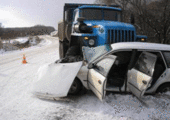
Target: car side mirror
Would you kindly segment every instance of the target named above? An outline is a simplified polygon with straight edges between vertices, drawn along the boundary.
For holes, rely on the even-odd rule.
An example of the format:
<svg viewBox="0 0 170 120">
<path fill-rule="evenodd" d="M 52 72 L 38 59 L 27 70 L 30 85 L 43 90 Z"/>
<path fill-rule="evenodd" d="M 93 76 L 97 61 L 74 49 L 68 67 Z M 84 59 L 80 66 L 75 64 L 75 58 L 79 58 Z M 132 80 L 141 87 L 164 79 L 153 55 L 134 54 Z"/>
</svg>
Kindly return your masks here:
<svg viewBox="0 0 170 120">
<path fill-rule="evenodd" d="M 89 69 L 95 68 L 96 65 L 94 63 L 90 63 L 88 66 L 88 70 Z"/>
</svg>

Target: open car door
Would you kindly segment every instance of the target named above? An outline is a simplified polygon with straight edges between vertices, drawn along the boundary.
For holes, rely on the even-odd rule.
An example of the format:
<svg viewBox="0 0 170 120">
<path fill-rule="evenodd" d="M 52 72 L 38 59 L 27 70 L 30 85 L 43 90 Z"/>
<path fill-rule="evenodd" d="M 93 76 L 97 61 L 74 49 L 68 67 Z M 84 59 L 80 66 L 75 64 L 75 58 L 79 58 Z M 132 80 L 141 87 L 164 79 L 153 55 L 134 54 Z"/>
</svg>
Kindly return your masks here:
<svg viewBox="0 0 170 120">
<path fill-rule="evenodd" d="M 134 67 L 130 70 L 128 70 L 127 79 L 127 86 L 130 90 L 137 98 L 141 99 L 149 85 L 151 83 L 154 70 L 155 65 L 157 58 L 157 56 L 151 53 L 147 52 L 143 52 L 139 57 L 139 58 L 136 63 Z"/>
<path fill-rule="evenodd" d="M 105 93 L 107 75 L 108 75 L 110 69 L 114 63 L 116 59 L 116 56 L 112 55 L 109 55 L 104 58 L 95 63 L 91 64 L 91 68 L 89 69 L 88 78 L 88 84 L 91 90 L 95 93 L 98 98 L 102 101 L 105 96 L 106 91 Z"/>
</svg>

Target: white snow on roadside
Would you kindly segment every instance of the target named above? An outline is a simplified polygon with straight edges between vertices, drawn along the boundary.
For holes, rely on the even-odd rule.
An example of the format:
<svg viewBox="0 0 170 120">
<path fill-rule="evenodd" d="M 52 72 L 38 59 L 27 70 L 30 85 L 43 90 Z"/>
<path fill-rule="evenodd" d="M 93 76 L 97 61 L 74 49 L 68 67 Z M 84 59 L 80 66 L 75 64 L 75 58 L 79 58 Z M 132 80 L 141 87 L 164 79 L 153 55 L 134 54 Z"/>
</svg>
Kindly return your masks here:
<svg viewBox="0 0 170 120">
<path fill-rule="evenodd" d="M 147 100 L 149 107 L 142 105 L 137 98 L 131 95 L 126 95 L 116 94 L 112 93 L 107 95 L 105 100 L 102 102 L 89 90 L 85 95 L 77 96 L 69 96 L 65 98 L 56 98 L 56 101 L 52 98 L 39 99 L 32 94 L 32 87 L 37 80 L 38 76 L 37 72 L 39 68 L 45 64 L 53 63 L 59 58 L 58 51 L 58 39 L 54 38 L 55 37 L 44 36 L 44 39 L 48 41 L 44 43 L 42 47 L 36 46 L 19 51 L 11 52 L 8 54 L 0 54 L 0 120 L 170 120 L 170 99 L 163 97 L 156 97 L 149 95 L 144 97 L 146 102 Z M 27 64 L 22 64 L 22 53 L 26 53 Z M 170 93 L 166 94 L 170 95 Z"/>
<path fill-rule="evenodd" d="M 26 43 L 28 41 L 28 37 L 20 37 L 14 40 L 17 41 L 20 43 Z"/>
<path fill-rule="evenodd" d="M 2 49 L 0 49 L 0 54 L 4 53 L 5 51 Z"/>
<path fill-rule="evenodd" d="M 26 51 L 30 51 L 32 49 L 38 48 L 43 46 L 50 45 L 52 42 L 51 41 L 47 39 L 45 39 L 41 40 L 41 41 L 38 45 L 34 46 L 30 46 L 29 48 L 20 49 L 18 50 L 14 50 L 8 51 L 0 50 L 0 54 L 6 54 L 17 53 Z"/>
</svg>

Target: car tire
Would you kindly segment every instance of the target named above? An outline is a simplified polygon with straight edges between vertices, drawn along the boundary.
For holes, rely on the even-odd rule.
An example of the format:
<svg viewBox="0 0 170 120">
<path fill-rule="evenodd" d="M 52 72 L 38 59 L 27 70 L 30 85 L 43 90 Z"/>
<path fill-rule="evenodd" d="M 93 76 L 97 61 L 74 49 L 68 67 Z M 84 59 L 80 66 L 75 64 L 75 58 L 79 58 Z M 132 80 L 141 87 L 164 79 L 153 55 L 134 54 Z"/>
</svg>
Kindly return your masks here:
<svg viewBox="0 0 170 120">
<path fill-rule="evenodd" d="M 71 86 L 70 90 L 69 91 L 70 96 L 71 95 L 75 95 L 79 94 L 82 89 L 82 84 L 78 78 L 75 78 L 75 79 L 72 85 Z"/>
<path fill-rule="evenodd" d="M 157 93 L 165 93 L 169 91 L 170 91 L 170 83 L 166 84 L 168 83 L 162 85 L 157 89 Z"/>
</svg>

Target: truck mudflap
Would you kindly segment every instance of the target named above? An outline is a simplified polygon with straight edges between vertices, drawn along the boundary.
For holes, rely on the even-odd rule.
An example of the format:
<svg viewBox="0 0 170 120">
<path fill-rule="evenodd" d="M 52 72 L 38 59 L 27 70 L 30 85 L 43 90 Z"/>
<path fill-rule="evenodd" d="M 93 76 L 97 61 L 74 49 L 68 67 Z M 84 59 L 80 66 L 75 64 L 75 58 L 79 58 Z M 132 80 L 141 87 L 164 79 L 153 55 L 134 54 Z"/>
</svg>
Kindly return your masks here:
<svg viewBox="0 0 170 120">
<path fill-rule="evenodd" d="M 46 65 L 42 67 L 38 70 L 38 80 L 33 86 L 33 94 L 36 95 L 44 94 L 45 95 L 52 95 L 54 97 L 63 97 L 67 96 L 67 95 L 72 84 L 77 74 L 81 67 L 83 62 L 81 60 L 80 62 L 68 63 L 54 63 L 47 65 Z"/>
</svg>

